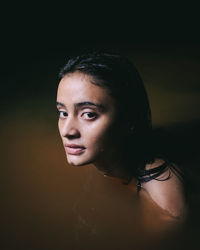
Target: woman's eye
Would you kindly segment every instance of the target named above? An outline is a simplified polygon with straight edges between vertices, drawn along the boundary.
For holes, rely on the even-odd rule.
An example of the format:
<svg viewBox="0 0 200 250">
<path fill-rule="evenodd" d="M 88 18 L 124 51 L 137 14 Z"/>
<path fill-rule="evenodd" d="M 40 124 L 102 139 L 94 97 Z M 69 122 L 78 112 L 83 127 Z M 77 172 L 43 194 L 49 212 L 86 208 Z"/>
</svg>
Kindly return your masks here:
<svg viewBox="0 0 200 250">
<path fill-rule="evenodd" d="M 67 116 L 67 112 L 59 110 L 58 112 L 59 114 L 59 118 L 66 118 Z"/>
<path fill-rule="evenodd" d="M 82 117 L 87 120 L 92 120 L 96 119 L 98 115 L 96 113 L 92 112 L 86 112 L 82 114 Z"/>
</svg>

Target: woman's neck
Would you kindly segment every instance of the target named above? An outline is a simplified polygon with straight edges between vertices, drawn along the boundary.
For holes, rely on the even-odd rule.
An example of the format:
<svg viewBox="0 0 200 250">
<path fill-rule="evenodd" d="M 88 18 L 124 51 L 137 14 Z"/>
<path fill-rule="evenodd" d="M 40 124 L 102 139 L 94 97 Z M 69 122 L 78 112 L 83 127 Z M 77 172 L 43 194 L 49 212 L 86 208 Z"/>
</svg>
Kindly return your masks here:
<svg viewBox="0 0 200 250">
<path fill-rule="evenodd" d="M 112 159 L 112 161 L 108 159 L 102 159 L 104 160 L 94 162 L 94 166 L 101 172 L 105 175 L 104 176 L 114 177 L 122 180 L 125 182 L 126 182 L 130 181 L 133 177 L 129 171 L 128 171 L 126 167 L 125 169 L 125 165 L 120 158 L 114 161 Z"/>
</svg>

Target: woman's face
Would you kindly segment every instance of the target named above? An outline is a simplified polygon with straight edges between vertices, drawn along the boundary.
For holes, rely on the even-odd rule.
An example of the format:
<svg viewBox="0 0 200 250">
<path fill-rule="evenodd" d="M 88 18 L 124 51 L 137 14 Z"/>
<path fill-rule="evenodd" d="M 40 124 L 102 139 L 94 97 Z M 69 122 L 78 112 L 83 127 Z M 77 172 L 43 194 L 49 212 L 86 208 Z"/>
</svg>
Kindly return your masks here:
<svg viewBox="0 0 200 250">
<path fill-rule="evenodd" d="M 116 117 L 116 107 L 114 99 L 109 95 L 107 89 L 93 84 L 91 82 L 92 78 L 89 76 L 79 72 L 73 72 L 75 73 L 70 73 L 65 76 L 61 80 L 58 87 L 57 98 L 57 106 L 59 113 L 59 119 L 58 124 L 59 130 L 66 153 L 69 164 L 77 166 L 97 162 L 103 158 L 110 157 L 115 150 L 117 135 L 114 128 Z"/>
</svg>

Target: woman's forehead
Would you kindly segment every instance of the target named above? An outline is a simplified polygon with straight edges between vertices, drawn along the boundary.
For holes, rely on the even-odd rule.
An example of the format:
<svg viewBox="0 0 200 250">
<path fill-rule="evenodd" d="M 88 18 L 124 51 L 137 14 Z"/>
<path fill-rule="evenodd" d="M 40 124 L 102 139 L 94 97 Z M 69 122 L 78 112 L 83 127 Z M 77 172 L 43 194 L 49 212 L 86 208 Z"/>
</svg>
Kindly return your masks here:
<svg viewBox="0 0 200 250">
<path fill-rule="evenodd" d="M 98 86 L 92 83 L 92 78 L 89 76 L 85 74 L 78 72 L 74 72 L 76 73 L 71 73 L 62 78 L 59 84 L 58 88 L 57 97 L 57 101 L 59 102 L 76 103 L 90 101 L 96 103 L 107 105 L 115 104 L 113 99 L 109 94 L 107 89 L 100 86 Z"/>
</svg>

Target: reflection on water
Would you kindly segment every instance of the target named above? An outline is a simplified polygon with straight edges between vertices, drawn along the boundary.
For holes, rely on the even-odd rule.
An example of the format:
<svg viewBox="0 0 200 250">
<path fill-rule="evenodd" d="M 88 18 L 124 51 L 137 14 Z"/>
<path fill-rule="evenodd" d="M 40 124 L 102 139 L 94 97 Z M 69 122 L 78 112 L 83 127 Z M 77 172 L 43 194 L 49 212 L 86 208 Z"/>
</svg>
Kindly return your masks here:
<svg viewBox="0 0 200 250">
<path fill-rule="evenodd" d="M 184 227 L 176 228 L 171 220 L 153 203 L 143 194 L 138 197 L 134 181 L 128 187 L 114 178 L 105 177 L 92 166 L 78 167 L 72 167 L 67 165 L 63 149 L 55 127 L 50 125 L 46 122 L 26 121 L 21 120 L 15 123 L 9 122 L 1 130 L 3 146 L 1 150 L 4 154 L 2 161 L 2 183 L 4 192 L 2 196 L 2 217 L 4 249 L 95 249 L 187 249 L 190 244 L 190 250 L 197 240 L 195 237 L 199 231 L 197 226 L 200 218 L 198 214 L 199 202 L 198 194 L 192 199 L 192 214 Z"/>
</svg>

